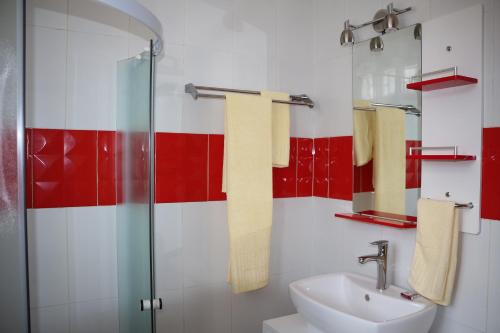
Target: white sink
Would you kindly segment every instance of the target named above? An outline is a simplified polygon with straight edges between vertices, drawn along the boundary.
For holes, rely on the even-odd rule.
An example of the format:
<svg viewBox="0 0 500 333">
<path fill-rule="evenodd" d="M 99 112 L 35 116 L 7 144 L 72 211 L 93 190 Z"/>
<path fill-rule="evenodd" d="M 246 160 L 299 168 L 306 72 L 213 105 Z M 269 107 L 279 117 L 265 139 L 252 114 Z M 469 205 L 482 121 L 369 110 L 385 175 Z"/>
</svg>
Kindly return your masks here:
<svg viewBox="0 0 500 333">
<path fill-rule="evenodd" d="M 311 277 L 290 283 L 289 289 L 292 300 L 297 310 L 304 318 L 308 322 L 326 333 L 351 333 L 355 332 L 372 333 L 427 333 L 436 315 L 436 305 L 422 297 L 418 297 L 413 301 L 402 298 L 399 294 L 405 290 L 392 286 L 381 292 L 375 289 L 376 281 L 372 278 L 350 273 L 336 273 Z"/>
</svg>

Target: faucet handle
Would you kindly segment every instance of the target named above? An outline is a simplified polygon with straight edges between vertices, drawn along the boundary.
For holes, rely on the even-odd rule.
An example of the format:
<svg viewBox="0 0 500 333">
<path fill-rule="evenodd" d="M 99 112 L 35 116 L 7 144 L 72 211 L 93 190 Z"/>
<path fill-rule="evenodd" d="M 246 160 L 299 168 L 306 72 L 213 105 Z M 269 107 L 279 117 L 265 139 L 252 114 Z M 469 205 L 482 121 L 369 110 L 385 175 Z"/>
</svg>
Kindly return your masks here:
<svg viewBox="0 0 500 333">
<path fill-rule="evenodd" d="M 379 255 L 386 252 L 387 251 L 388 243 L 390 243 L 386 240 L 379 240 L 369 243 L 372 245 L 377 245 L 378 247 L 378 249 Z"/>
<path fill-rule="evenodd" d="M 370 245 L 375 245 L 380 246 L 387 245 L 389 242 L 386 240 L 380 240 L 372 242 L 371 241 Z"/>
</svg>

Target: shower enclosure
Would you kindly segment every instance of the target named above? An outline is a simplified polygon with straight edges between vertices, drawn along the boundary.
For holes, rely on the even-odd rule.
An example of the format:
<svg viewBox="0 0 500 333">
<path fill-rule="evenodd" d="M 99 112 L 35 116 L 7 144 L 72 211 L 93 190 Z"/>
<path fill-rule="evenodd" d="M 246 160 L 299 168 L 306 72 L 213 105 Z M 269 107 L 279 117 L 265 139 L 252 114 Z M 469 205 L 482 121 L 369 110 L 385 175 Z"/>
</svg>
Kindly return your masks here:
<svg viewBox="0 0 500 333">
<path fill-rule="evenodd" d="M 24 12 L 23 1 L 17 0 L 1 0 L 0 5 L 0 296 L 0 332 L 28 332 L 29 323 L 26 257 L 26 227 L 24 189 L 24 72 Z"/>
</svg>

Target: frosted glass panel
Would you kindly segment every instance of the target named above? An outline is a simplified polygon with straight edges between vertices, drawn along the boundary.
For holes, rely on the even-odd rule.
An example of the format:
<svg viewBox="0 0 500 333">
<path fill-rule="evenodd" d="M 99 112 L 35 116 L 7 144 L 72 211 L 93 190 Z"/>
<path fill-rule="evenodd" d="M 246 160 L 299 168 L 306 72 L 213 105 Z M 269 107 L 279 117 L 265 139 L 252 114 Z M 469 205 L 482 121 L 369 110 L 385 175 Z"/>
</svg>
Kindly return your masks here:
<svg viewBox="0 0 500 333">
<path fill-rule="evenodd" d="M 152 332 L 153 322 L 153 311 L 141 311 L 141 300 L 152 300 L 151 234 L 150 197 L 150 184 L 149 147 L 151 107 L 150 103 L 151 81 L 151 69 L 152 57 L 148 51 L 136 57 L 118 62 L 117 139 L 117 192 L 118 196 L 117 215 L 118 277 L 119 313 L 119 325 L 120 333 L 133 333 Z"/>
<path fill-rule="evenodd" d="M 23 32 L 22 11 L 23 1 L 9 0 L 1 0 L 0 5 L 0 296 L 0 332 L 27 332 L 28 314 L 26 263 L 24 191 L 23 174 L 24 144 L 23 93 Z"/>
</svg>

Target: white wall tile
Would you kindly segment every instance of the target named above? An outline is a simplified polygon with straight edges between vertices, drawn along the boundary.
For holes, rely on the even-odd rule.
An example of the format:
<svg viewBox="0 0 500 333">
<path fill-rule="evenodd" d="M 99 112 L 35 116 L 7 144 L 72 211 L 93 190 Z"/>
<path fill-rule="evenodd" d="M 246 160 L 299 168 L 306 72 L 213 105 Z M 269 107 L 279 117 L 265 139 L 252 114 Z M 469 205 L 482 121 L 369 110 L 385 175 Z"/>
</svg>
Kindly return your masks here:
<svg viewBox="0 0 500 333">
<path fill-rule="evenodd" d="M 484 223 L 481 227 L 481 231 L 480 235 L 473 235 L 461 232 L 460 251 L 457 267 L 457 275 L 455 283 L 455 289 L 451 305 L 444 310 L 444 315 L 460 324 L 473 328 L 480 331 L 486 331 L 487 302 L 488 294 L 488 276 L 484 273 L 488 271 L 489 249 L 489 239 L 490 235 L 488 223 Z"/>
<path fill-rule="evenodd" d="M 156 327 L 158 333 L 184 333 L 183 294 L 182 288 L 177 290 L 171 290 L 165 291 L 159 294 L 157 292 L 157 296 L 161 297 L 163 302 L 163 309 L 156 312 Z"/>
<path fill-rule="evenodd" d="M 346 11 L 347 5 L 346 1 L 315 0 L 314 33 L 315 46 L 314 53 L 315 62 L 318 62 L 339 57 L 345 56 L 351 52 L 351 48 L 341 46 L 339 41 L 340 35 L 343 29 L 343 22 L 348 19 Z"/>
<path fill-rule="evenodd" d="M 288 273 L 295 271 L 310 271 L 310 259 L 312 248 L 311 235 L 312 237 L 312 198 L 291 198 L 289 199 L 277 199 L 273 200 L 273 225 L 271 247 L 271 261 L 270 274 L 274 275 Z"/>
<path fill-rule="evenodd" d="M 183 100 L 186 95 L 184 92 L 184 87 L 187 82 L 185 77 L 184 62 L 184 47 L 171 44 L 164 45 L 165 51 L 161 57 L 157 59 L 156 68 L 156 78 L 155 95 L 156 103 L 155 107 L 156 111 L 156 131 L 163 132 L 181 132 L 183 109 Z"/>
<path fill-rule="evenodd" d="M 129 20 L 128 16 L 110 7 L 101 4 L 95 1 L 68 0 L 68 30 L 98 34 L 119 35 L 125 37 L 127 35 Z"/>
<path fill-rule="evenodd" d="M 443 308 L 439 307 L 437 314 L 429 333 L 478 333 L 483 332 L 466 325 L 460 324 L 445 315 Z"/>
<path fill-rule="evenodd" d="M 31 330 L 32 333 L 66 333 L 70 331 L 69 324 L 69 313 L 68 304 L 52 306 L 37 308 L 30 308 Z"/>
<path fill-rule="evenodd" d="M 64 304 L 68 302 L 68 270 L 67 235 L 66 210 L 62 208 L 56 208 L 52 209 L 46 209 L 28 210 L 27 220 L 28 222 L 28 246 L 30 281 L 30 307 L 39 307 Z"/>
<path fill-rule="evenodd" d="M 201 332 L 208 333 L 227 333 L 231 332 L 231 301 L 230 286 L 225 282 L 212 284 L 188 288 L 184 289 L 184 333 L 197 333 Z"/>
<path fill-rule="evenodd" d="M 155 204 L 155 260 L 156 288 L 157 294 L 161 297 L 166 291 L 174 289 L 182 289 L 183 285 L 183 263 L 182 204 Z"/>
<path fill-rule="evenodd" d="M 346 201 L 334 200 L 322 198 L 314 198 L 313 208 L 314 207 L 313 246 L 313 251 L 311 260 L 313 265 L 312 270 L 312 275 L 336 272 L 345 271 L 343 258 L 345 254 L 343 236 L 343 225 L 334 219 L 335 212 L 351 212 L 351 203 Z"/>
<path fill-rule="evenodd" d="M 333 136 L 352 135 L 352 59 L 351 54 L 331 60 L 322 61 L 316 64 L 315 90 L 314 95 L 318 105 L 315 109 L 315 137 Z"/>
<path fill-rule="evenodd" d="M 68 244 L 69 266 L 69 283 L 70 301 L 75 302 L 117 297 L 117 284 L 116 215 L 114 206 L 100 206 L 98 207 L 89 207 L 67 208 L 68 216 Z"/>
<path fill-rule="evenodd" d="M 498 315 L 500 312 L 500 287 L 499 283 L 500 279 L 500 261 L 498 258 L 500 254 L 500 221 L 493 221 L 483 220 L 483 223 L 487 223 L 490 224 L 490 239 L 489 262 L 489 272 L 488 295 L 488 305 L 487 328 L 487 333 L 500 332 L 500 316 Z"/>
<path fill-rule="evenodd" d="M 185 42 L 186 11 L 186 0 L 141 0 L 139 2 L 148 8 L 161 22 L 163 30 L 163 36 L 165 43 L 182 44 Z"/>
<path fill-rule="evenodd" d="M 274 57 L 276 54 L 276 37 L 277 39 L 276 22 L 277 13 L 276 4 L 276 0 L 256 0 L 252 1 L 242 0 L 235 0 L 234 47 L 234 51 L 240 53 L 258 55 L 268 57 Z"/>
<path fill-rule="evenodd" d="M 209 2 L 200 0 L 186 0 L 186 13 L 187 17 L 186 32 L 186 44 L 203 47 L 207 49 L 230 52 L 233 44 L 233 32 L 234 10 L 233 1 L 229 0 L 213 0 Z"/>
<path fill-rule="evenodd" d="M 47 128 L 65 128 L 66 100 L 66 57 L 67 35 L 66 31 L 34 26 L 27 26 L 27 33 L 26 49 L 27 63 L 26 98 L 26 121 L 28 127 Z"/>
<path fill-rule="evenodd" d="M 66 29 L 67 25 L 67 4 L 68 0 L 28 0 L 26 3 L 26 18 L 27 24 L 60 29 Z"/>
<path fill-rule="evenodd" d="M 237 89 L 247 89 L 261 91 L 259 90 L 271 89 L 276 86 L 276 63 L 274 58 L 263 55 L 258 55 L 251 53 L 233 53 L 233 67 L 232 71 L 233 77 L 233 87 Z"/>
<path fill-rule="evenodd" d="M 293 272 L 283 275 L 274 276 L 270 278 L 269 285 L 262 289 L 255 291 L 231 296 L 232 333 L 248 333 L 261 332 L 262 328 L 262 322 L 265 320 L 290 314 L 296 312 L 288 295 L 288 286 L 291 282 L 306 276 L 298 272 Z"/>
<path fill-rule="evenodd" d="M 70 304 L 70 333 L 118 333 L 118 299 L 102 299 L 83 302 L 79 302 Z"/>
<path fill-rule="evenodd" d="M 68 39 L 68 49 L 67 106 L 66 127 L 73 129 L 86 129 L 115 130 L 116 104 L 117 93 L 116 88 L 117 62 L 127 57 L 127 37 L 101 35 L 77 32 L 69 32 Z"/>
<path fill-rule="evenodd" d="M 213 202 L 182 203 L 183 245 L 184 281 L 184 287 L 196 286 L 209 284 L 226 283 L 229 256 L 228 243 L 228 228 L 226 218 L 226 201 Z"/>
</svg>

